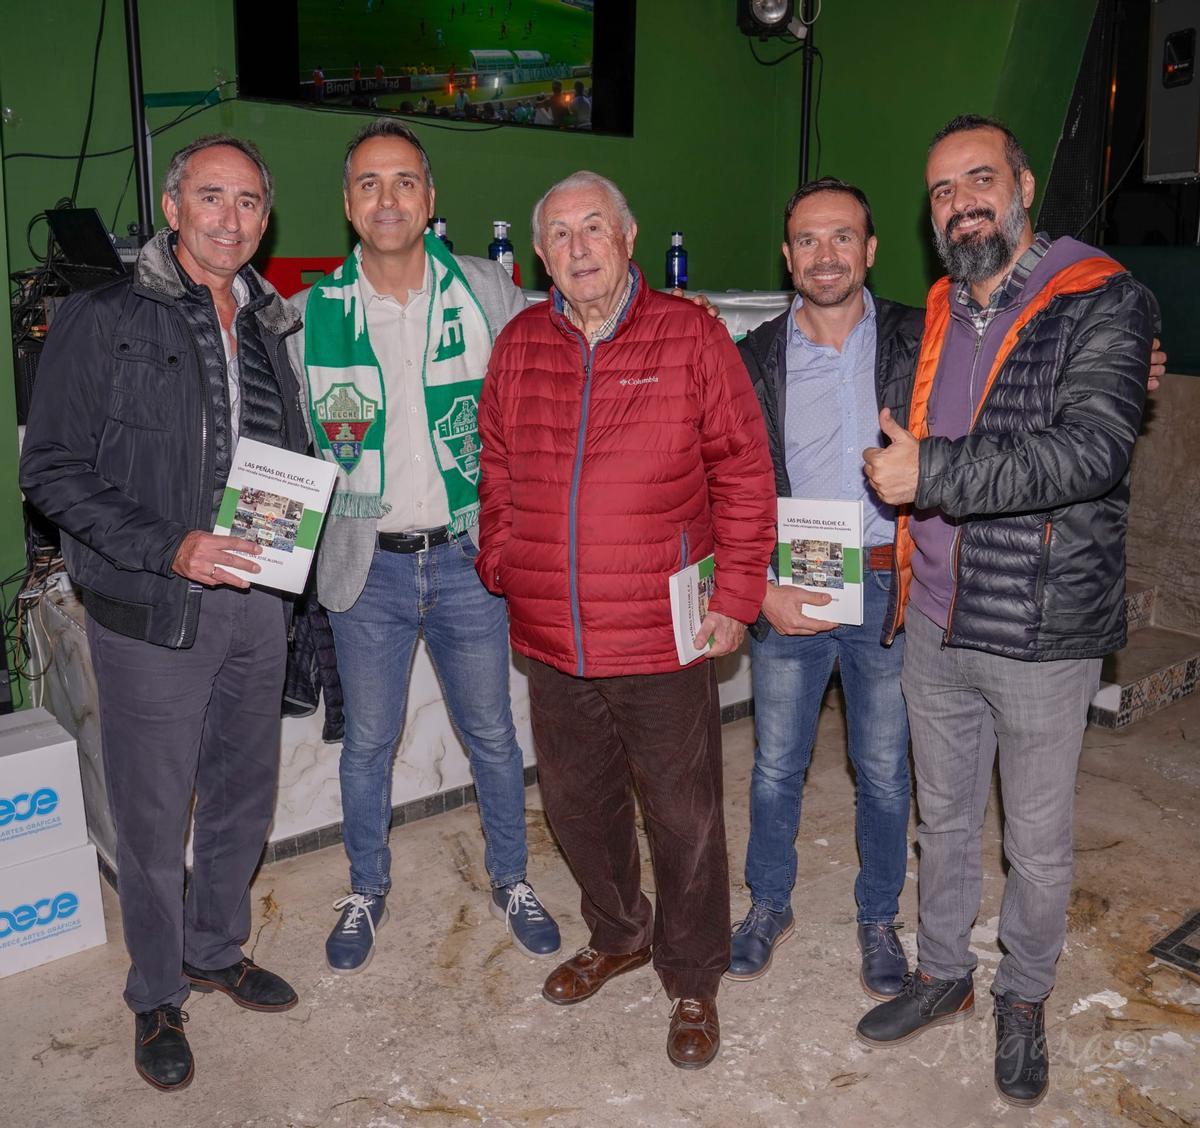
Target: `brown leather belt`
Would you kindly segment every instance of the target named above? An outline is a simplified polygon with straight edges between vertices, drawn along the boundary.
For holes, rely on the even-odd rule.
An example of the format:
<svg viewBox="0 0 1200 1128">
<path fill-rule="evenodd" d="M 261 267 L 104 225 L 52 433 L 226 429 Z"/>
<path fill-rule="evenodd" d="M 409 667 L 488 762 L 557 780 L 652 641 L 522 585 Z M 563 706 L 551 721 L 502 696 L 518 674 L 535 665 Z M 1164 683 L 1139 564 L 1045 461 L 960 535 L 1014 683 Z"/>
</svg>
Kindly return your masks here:
<svg viewBox="0 0 1200 1128">
<path fill-rule="evenodd" d="M 408 554 L 425 552 L 430 548 L 442 545 L 448 542 L 451 538 L 447 528 L 441 528 L 410 533 L 389 533 L 381 532 L 377 534 L 378 547 L 385 551 Z"/>
<path fill-rule="evenodd" d="M 866 548 L 867 569 L 877 571 L 892 571 L 894 563 L 894 547 L 891 543 L 870 546 Z"/>
</svg>

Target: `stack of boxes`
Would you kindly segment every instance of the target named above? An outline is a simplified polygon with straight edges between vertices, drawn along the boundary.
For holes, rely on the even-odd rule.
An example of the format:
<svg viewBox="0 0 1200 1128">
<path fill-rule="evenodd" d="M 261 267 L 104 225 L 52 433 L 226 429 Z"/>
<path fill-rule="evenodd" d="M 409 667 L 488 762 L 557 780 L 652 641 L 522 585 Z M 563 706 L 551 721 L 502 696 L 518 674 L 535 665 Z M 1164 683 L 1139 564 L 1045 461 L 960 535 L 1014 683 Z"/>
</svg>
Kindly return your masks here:
<svg viewBox="0 0 1200 1128">
<path fill-rule="evenodd" d="M 0 978 L 106 942 L 95 847 L 89 843 L 75 742 L 45 709 L 33 709 L 0 717 Z"/>
</svg>

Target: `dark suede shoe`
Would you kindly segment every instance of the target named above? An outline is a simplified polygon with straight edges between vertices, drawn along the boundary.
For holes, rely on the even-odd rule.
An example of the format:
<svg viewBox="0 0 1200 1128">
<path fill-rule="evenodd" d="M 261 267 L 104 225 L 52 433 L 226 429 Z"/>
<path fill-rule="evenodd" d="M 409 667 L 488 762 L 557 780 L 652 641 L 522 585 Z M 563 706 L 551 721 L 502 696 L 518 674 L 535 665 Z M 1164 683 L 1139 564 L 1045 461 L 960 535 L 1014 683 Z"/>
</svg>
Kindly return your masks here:
<svg viewBox="0 0 1200 1128">
<path fill-rule="evenodd" d="M 258 966 L 246 956 L 238 963 L 224 969 L 202 970 L 184 962 L 183 971 L 195 989 L 202 993 L 217 991 L 224 993 L 240 1006 L 257 1011 L 284 1011 L 296 1005 L 298 996 L 288 983 L 279 976 Z"/>
<path fill-rule="evenodd" d="M 163 1091 L 173 1091 L 185 1088 L 192 1081 L 194 1073 L 193 1059 L 183 1027 L 189 1016 L 176 1006 L 163 1006 L 151 1011 L 135 1014 L 135 1068 L 139 1075 L 152 1086 Z"/>
<path fill-rule="evenodd" d="M 896 934 L 896 926 L 891 923 L 859 924 L 857 931 L 858 942 L 862 955 L 860 982 L 866 994 L 875 1000 L 886 1001 L 896 997 L 901 991 L 904 977 L 908 972 L 907 960 Z"/>
<path fill-rule="evenodd" d="M 542 993 L 546 1000 L 557 1005 L 570 1005 L 581 1002 L 597 993 L 611 978 L 645 965 L 651 958 L 651 950 L 649 946 L 628 954 L 605 954 L 585 945 L 570 959 L 556 967 L 546 979 Z"/>
<path fill-rule="evenodd" d="M 765 974 L 771 965 L 775 948 L 794 933 L 794 919 L 791 907 L 777 913 L 761 902 L 754 902 L 744 919 L 735 923 L 731 938 L 731 960 L 724 977 L 734 981 L 753 980 Z"/>
<path fill-rule="evenodd" d="M 994 1013 L 996 1032 L 994 1079 L 998 1094 L 1007 1103 L 1020 1107 L 1031 1107 L 1040 1103 L 1048 1090 L 1049 1064 L 1044 1027 L 1044 1002 L 1027 1002 L 1010 992 L 994 997 Z"/>
<path fill-rule="evenodd" d="M 672 1064 L 683 1069 L 700 1069 L 709 1064 L 717 1055 L 720 1044 L 720 1031 L 715 999 L 691 999 L 681 998 L 675 1000 L 672 1007 L 667 1046 L 667 1055 Z"/>
<path fill-rule="evenodd" d="M 907 1041 L 933 1026 L 960 1021 L 974 1012 L 973 979 L 971 975 L 951 980 L 935 979 L 918 970 L 905 976 L 900 993 L 896 998 L 875 1007 L 864 1015 L 858 1024 L 856 1034 L 861 1041 L 872 1046 L 886 1046 Z"/>
</svg>

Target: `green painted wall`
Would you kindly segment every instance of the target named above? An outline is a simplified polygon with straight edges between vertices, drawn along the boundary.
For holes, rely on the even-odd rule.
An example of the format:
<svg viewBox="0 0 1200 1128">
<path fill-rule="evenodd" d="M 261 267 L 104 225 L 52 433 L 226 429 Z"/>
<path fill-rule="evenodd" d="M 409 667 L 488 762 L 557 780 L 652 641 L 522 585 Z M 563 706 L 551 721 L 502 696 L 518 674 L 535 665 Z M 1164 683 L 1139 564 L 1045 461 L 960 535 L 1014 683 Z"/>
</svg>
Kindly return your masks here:
<svg viewBox="0 0 1200 1128">
<path fill-rule="evenodd" d="M 814 38 L 828 61 L 820 110 L 822 142 L 819 173 L 840 176 L 864 187 L 872 201 L 880 247 L 870 283 L 879 293 L 921 305 L 930 280 L 941 272 L 932 251 L 923 175 L 928 140 L 939 127 L 958 113 L 973 112 L 1005 118 L 1026 146 L 1039 182 L 1047 178 L 1095 8 L 1095 0 L 972 0 L 955 3 L 897 3 L 892 0 L 825 0 Z"/>
</svg>

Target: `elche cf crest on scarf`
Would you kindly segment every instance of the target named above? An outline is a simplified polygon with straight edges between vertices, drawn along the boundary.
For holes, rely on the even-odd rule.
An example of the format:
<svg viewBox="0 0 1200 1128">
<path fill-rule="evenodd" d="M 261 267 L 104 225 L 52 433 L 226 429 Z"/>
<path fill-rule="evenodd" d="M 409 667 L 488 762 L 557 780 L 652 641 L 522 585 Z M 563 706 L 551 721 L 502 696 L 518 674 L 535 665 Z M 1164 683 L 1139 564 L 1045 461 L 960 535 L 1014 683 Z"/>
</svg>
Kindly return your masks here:
<svg viewBox="0 0 1200 1128">
<path fill-rule="evenodd" d="M 435 422 L 432 435 L 435 447 L 439 444 L 446 449 L 461 474 L 473 485 L 477 484 L 480 474 L 480 445 L 477 426 L 477 404 L 474 396 L 465 395 L 456 397 L 447 413 Z"/>
<path fill-rule="evenodd" d="M 314 403 L 314 413 L 327 440 L 332 457 L 347 473 L 351 473 L 361 460 L 365 436 L 378 417 L 379 403 L 364 394 L 352 383 L 339 383 L 332 386 L 328 392 Z"/>
</svg>

